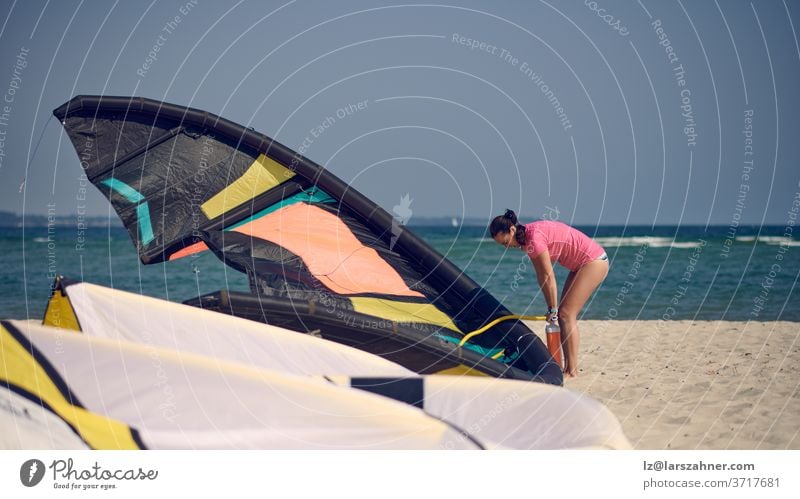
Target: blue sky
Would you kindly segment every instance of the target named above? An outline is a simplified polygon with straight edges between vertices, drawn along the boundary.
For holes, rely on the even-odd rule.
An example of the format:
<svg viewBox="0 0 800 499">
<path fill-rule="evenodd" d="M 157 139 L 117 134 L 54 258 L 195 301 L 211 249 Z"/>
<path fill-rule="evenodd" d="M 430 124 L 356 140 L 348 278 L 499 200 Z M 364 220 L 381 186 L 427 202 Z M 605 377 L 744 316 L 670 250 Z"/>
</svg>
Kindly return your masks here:
<svg viewBox="0 0 800 499">
<path fill-rule="evenodd" d="M 1 2 L 0 37 L 0 210 L 41 214 L 54 205 L 56 214 L 69 215 L 84 207 L 89 215 L 107 215 L 109 203 L 94 190 L 82 201 L 78 158 L 50 111 L 78 94 L 137 95 L 208 110 L 271 136 L 321 164 L 389 210 L 408 194 L 412 217 L 490 218 L 509 206 L 531 219 L 557 209 L 559 219 L 576 224 L 786 224 L 793 199 L 800 193 L 798 106 L 800 82 L 799 5 L 780 1 L 466 1 L 430 4 L 372 1 L 215 2 L 186 0 L 154 2 Z"/>
</svg>

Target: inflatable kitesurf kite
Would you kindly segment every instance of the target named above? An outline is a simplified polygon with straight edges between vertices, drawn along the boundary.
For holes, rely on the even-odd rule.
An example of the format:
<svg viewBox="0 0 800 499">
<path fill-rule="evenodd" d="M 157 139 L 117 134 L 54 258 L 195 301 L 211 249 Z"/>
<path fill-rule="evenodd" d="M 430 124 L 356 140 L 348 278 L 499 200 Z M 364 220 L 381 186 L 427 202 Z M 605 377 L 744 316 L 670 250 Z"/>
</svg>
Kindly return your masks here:
<svg viewBox="0 0 800 499">
<path fill-rule="evenodd" d="M 489 377 L 421 375 L 379 356 L 307 334 L 165 300 L 58 277 L 41 325 L 30 321 L 0 321 L 0 409 L 0 448 L 23 449 L 446 449 L 630 449 L 630 444 L 616 418 L 606 407 L 586 395 L 553 385 Z"/>
<path fill-rule="evenodd" d="M 250 293 L 223 290 L 186 301 L 191 305 L 308 333 L 379 355 L 419 374 L 467 373 L 562 384 L 562 374 L 542 342 L 521 321 L 500 319 L 511 315 L 494 297 L 387 212 L 321 166 L 264 135 L 207 112 L 139 97 L 77 96 L 54 111 L 77 151 L 86 176 L 109 200 L 131 236 L 143 264 L 154 264 L 209 250 L 228 265 L 249 277 Z M 466 336 L 482 329 L 481 334 Z"/>
</svg>

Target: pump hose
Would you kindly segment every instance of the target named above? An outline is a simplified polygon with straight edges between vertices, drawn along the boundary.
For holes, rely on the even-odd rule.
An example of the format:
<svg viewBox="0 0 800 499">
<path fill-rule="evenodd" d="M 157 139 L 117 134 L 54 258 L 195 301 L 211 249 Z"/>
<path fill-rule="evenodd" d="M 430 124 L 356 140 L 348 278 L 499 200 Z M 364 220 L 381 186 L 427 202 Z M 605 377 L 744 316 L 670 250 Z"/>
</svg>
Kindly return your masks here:
<svg viewBox="0 0 800 499">
<path fill-rule="evenodd" d="M 521 320 L 546 320 L 545 316 L 516 315 L 515 315 L 507 315 L 496 319 L 484 326 L 465 335 L 460 342 L 458 346 L 462 346 L 472 338 L 486 331 L 501 322 L 514 319 Z"/>
</svg>

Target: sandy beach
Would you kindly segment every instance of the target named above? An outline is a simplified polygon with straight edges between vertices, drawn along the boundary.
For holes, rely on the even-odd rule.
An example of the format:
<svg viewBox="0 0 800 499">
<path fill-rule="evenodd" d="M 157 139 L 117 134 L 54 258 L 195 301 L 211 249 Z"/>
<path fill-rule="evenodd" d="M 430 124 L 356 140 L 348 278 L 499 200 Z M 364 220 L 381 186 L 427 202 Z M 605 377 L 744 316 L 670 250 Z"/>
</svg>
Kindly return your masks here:
<svg viewBox="0 0 800 499">
<path fill-rule="evenodd" d="M 662 321 L 580 321 L 582 339 L 579 378 L 565 380 L 567 388 L 585 393 L 604 403 L 619 419 L 635 449 L 800 449 L 800 324 L 792 322 Z M 543 323 L 528 324 L 538 334 L 543 335 Z"/>
</svg>

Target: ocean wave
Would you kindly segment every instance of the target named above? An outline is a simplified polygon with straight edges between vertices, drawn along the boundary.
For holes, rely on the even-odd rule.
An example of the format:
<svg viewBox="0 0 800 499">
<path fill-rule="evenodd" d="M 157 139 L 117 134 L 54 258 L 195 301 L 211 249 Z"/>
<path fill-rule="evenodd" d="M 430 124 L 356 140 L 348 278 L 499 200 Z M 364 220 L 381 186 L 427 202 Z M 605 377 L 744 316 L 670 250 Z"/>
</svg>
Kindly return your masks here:
<svg viewBox="0 0 800 499">
<path fill-rule="evenodd" d="M 794 241 L 790 239 L 787 238 L 787 240 L 766 242 L 767 245 L 776 246 L 780 245 L 787 246 L 795 247 L 796 246 L 800 246 L 800 241 Z"/>
<path fill-rule="evenodd" d="M 602 246 L 607 247 L 636 246 L 641 246 L 646 245 L 650 247 L 669 247 L 677 249 L 689 249 L 698 247 L 702 244 L 698 241 L 676 241 L 672 238 L 667 237 L 645 236 L 631 236 L 627 237 L 598 237 L 593 239 Z"/>
<path fill-rule="evenodd" d="M 488 237 L 459 237 L 456 242 L 460 244 L 463 243 L 476 243 L 480 244 L 489 243 L 497 243 L 492 238 Z M 452 239 L 448 238 L 442 238 L 441 241 L 452 241 Z M 430 240 L 430 238 L 427 239 Z"/>
<path fill-rule="evenodd" d="M 687 249 L 696 248 L 701 246 L 701 242 L 672 242 L 670 246 L 673 248 L 680 249 Z"/>
<path fill-rule="evenodd" d="M 784 236 L 739 236 L 735 237 L 735 241 L 740 242 L 747 242 L 751 243 L 755 241 L 771 245 L 778 245 L 783 244 L 789 246 L 797 246 L 798 242 L 793 240 L 793 238 Z"/>
</svg>

